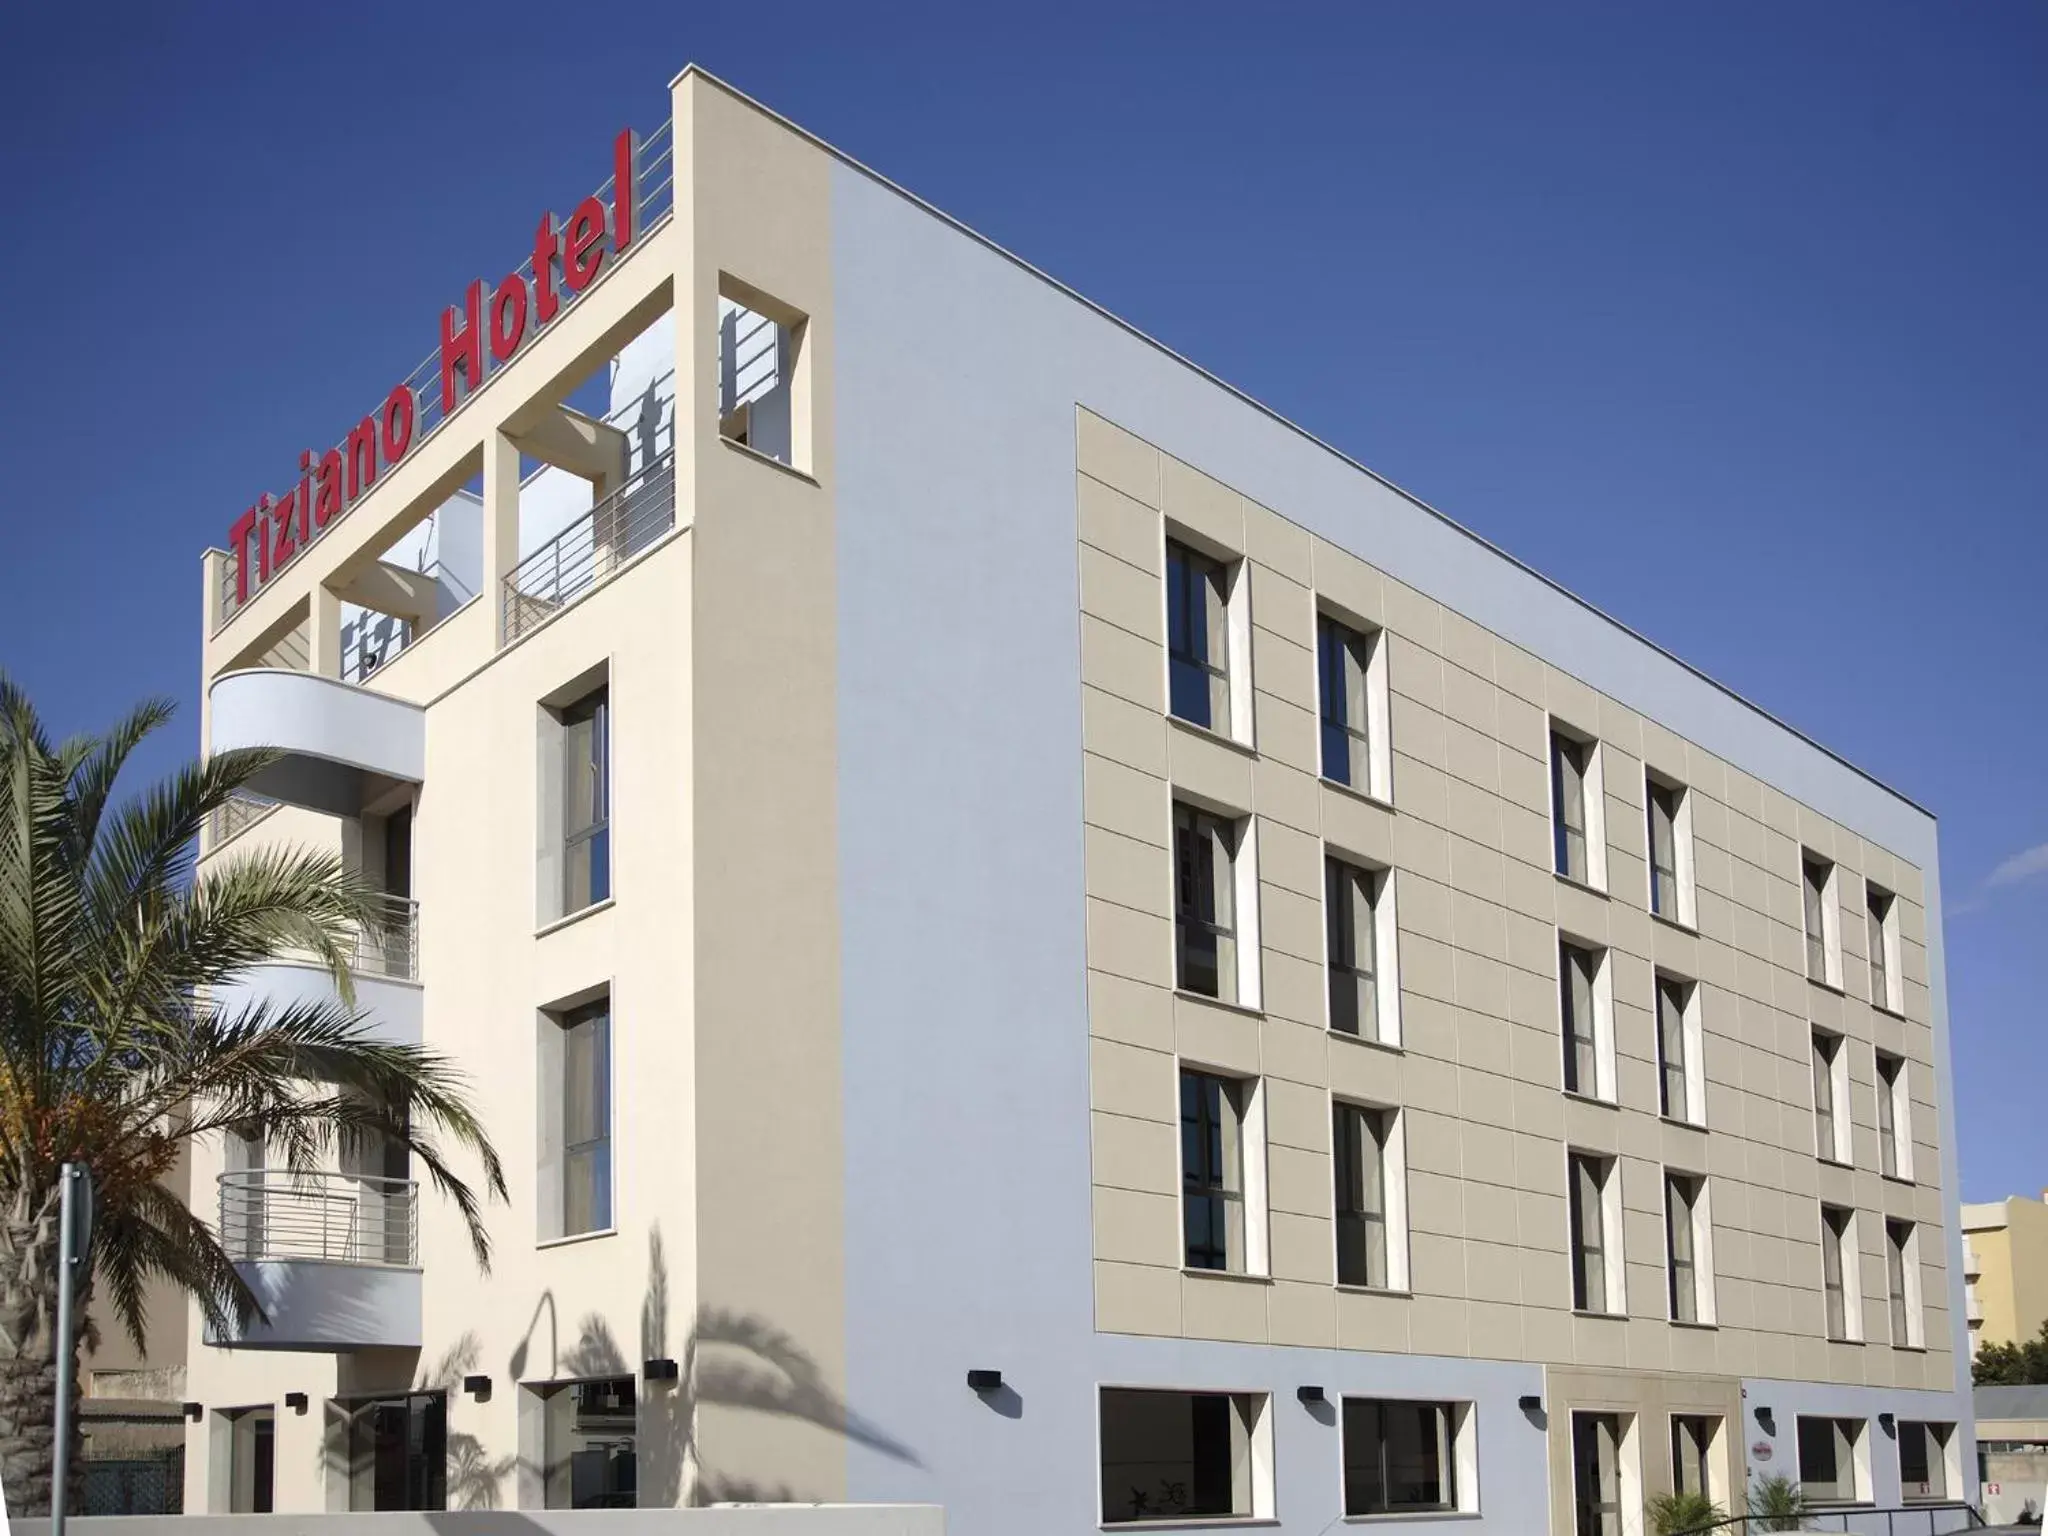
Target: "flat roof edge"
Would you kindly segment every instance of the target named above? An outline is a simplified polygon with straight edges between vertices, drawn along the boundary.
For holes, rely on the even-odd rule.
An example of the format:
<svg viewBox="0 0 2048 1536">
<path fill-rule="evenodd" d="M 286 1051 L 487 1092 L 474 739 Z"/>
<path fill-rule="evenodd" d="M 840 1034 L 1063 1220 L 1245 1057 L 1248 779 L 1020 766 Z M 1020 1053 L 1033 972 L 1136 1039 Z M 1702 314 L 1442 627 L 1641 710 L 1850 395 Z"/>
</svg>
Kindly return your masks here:
<svg viewBox="0 0 2048 1536">
<path fill-rule="evenodd" d="M 982 233 L 695 62 L 690 62 L 671 81 L 671 89 L 693 75 L 772 120 L 871 181 L 902 198 L 1266 416 L 1274 422 L 1351 467 L 1588 612 L 1624 636 L 1668 660 L 1775 727 L 1797 739 L 1932 822 L 1939 823 L 1936 813 L 1869 771 L 1645 635 L 1499 545 L 1286 416 Z"/>
</svg>

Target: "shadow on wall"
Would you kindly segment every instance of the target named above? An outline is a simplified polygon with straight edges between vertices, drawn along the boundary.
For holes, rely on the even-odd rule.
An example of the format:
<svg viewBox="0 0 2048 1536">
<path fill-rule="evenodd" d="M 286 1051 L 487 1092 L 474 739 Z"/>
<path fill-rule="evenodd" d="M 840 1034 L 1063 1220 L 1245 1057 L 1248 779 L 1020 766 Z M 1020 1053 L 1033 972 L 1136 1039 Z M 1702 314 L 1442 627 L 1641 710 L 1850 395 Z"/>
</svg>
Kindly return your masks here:
<svg viewBox="0 0 2048 1536">
<path fill-rule="evenodd" d="M 675 1508 L 686 1502 L 696 1505 L 724 1502 L 806 1502 L 818 1496 L 785 1483 L 767 1484 L 724 1477 L 700 1464 L 692 1434 L 698 1404 L 738 1407 L 808 1422 L 912 1466 L 922 1466 L 914 1451 L 853 1411 L 825 1380 L 816 1362 L 795 1340 L 766 1320 L 750 1314 L 704 1307 L 682 1346 L 675 1383 L 641 1381 L 638 1427 L 639 1508 Z M 506 1379 L 515 1392 L 522 1382 L 641 1375 L 641 1361 L 671 1358 L 669 1323 L 671 1296 L 663 1242 L 658 1225 L 649 1236 L 648 1275 L 641 1309 L 639 1360 L 628 1358 L 604 1316 L 586 1313 L 566 1349 L 560 1340 L 557 1303 L 551 1290 L 541 1293 L 525 1335 L 507 1357 Z M 478 1435 L 449 1428 L 447 1498 L 450 1510 L 497 1510 L 514 1506 L 520 1476 L 540 1480 L 542 1469 L 523 1464 L 516 1453 L 493 1457 Z M 483 1349 L 477 1334 L 465 1332 L 438 1361 L 420 1371 L 414 1390 L 459 1394 L 463 1377 L 479 1372 Z M 330 1477 L 348 1478 L 346 1433 L 325 1436 L 322 1470 Z"/>
</svg>

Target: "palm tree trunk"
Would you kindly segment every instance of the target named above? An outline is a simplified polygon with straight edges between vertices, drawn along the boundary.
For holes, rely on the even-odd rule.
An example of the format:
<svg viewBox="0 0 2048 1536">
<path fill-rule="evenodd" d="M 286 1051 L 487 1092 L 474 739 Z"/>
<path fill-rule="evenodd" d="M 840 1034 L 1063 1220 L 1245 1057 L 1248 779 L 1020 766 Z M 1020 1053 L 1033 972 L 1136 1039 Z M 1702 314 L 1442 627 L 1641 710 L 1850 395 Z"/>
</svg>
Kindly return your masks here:
<svg viewBox="0 0 2048 1536">
<path fill-rule="evenodd" d="M 18 1186 L 0 1218 L 0 1479 L 4 1479 L 9 1515 L 48 1515 L 54 1470 L 57 1375 L 55 1345 L 59 1256 L 59 1191 L 54 1184 L 40 1191 Z M 84 1479 L 77 1381 L 73 1376 L 69 1507 L 82 1513 Z M 82 1334 L 85 1307 L 82 1294 L 75 1311 L 77 1331 Z M 75 1359 L 80 1339 L 69 1341 Z"/>
</svg>

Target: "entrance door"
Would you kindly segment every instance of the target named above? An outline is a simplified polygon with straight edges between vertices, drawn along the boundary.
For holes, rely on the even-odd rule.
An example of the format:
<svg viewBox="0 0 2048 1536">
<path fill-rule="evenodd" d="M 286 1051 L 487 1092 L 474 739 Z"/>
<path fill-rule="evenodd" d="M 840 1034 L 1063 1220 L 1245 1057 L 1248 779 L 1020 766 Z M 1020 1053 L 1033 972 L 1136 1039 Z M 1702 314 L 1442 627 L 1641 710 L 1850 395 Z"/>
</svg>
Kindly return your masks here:
<svg viewBox="0 0 2048 1536">
<path fill-rule="evenodd" d="M 1622 1429 L 1619 1415 L 1604 1413 L 1574 1413 L 1572 1420 L 1573 1476 L 1576 1536 L 1621 1536 L 1620 1460 Z"/>
</svg>

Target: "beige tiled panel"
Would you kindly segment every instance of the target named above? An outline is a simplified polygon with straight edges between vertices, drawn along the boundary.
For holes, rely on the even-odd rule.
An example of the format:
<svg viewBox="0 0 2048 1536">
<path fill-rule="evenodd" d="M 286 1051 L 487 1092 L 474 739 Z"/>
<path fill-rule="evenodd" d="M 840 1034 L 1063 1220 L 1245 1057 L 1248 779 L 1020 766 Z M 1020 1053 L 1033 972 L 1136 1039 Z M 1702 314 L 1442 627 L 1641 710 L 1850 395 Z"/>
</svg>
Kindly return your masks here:
<svg viewBox="0 0 2048 1536">
<path fill-rule="evenodd" d="M 1820 1338 L 1818 1208 L 1824 1186 L 1862 1209 L 1864 1289 L 1882 1285 L 1882 1217 L 1941 1221 L 1921 872 L 1285 518 L 1083 411 L 1077 433 L 1077 502 L 1098 1327 L 1111 1331 L 1671 1370 L 1946 1386 L 1954 1376 L 1949 1352 L 1833 1345 Z M 1179 1271 L 1176 1057 L 1263 1078 L 1269 1276 L 1244 1281 Z M 1170 803 L 1175 789 L 1257 817 L 1263 1016 L 1172 994 Z M 1167 521 L 1248 561 L 1256 753 L 1166 720 L 1160 561 Z M 1404 1110 L 1412 1296 L 1363 1293 L 1333 1285 L 1328 1106 L 1332 1094 Z M 1325 1034 L 1320 863 L 1324 847 L 1396 871 L 1404 1051 L 1394 1052 Z M 1395 809 L 1319 779 L 1313 627 L 1317 601 L 1387 631 Z M 1627 1318 L 1575 1318 L 1569 1310 L 1564 1149 L 1567 1142 L 1621 1159 Z M 1563 1097 L 1555 973 L 1558 929 L 1611 947 L 1621 1105 L 1612 1108 Z M 1602 739 L 1610 895 L 1576 889 L 1550 873 L 1546 713 Z M 1716 1233 L 1718 1329 L 1677 1329 L 1664 1320 L 1661 1206 L 1664 1167 L 1709 1176 Z M 1693 799 L 1698 933 L 1652 919 L 1646 911 L 1643 765 L 1687 783 Z M 1708 1130 L 1657 1118 L 1653 975 L 1658 967 L 1701 984 Z M 1808 1039 L 1815 1021 L 1849 1040 L 1856 1171 L 1821 1169 L 1813 1157 Z M 1845 992 L 1806 983 L 1798 881 L 1802 845 L 1839 863 Z M 1876 1179 L 1873 1047 L 1907 1057 L 1918 1185 Z M 1862 918 L 1866 876 L 1898 896 L 1907 1008 L 1903 1019 L 1870 1007 Z M 1945 1244 L 1925 1247 L 1926 1338 L 1947 1340 Z M 1884 1297 L 1866 1296 L 1867 1337 L 1889 1340 Z"/>
</svg>

